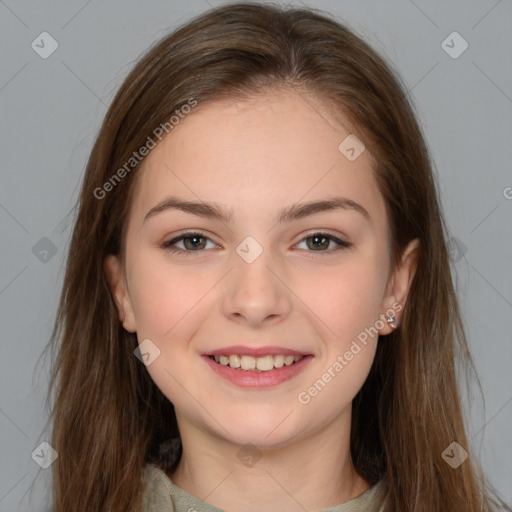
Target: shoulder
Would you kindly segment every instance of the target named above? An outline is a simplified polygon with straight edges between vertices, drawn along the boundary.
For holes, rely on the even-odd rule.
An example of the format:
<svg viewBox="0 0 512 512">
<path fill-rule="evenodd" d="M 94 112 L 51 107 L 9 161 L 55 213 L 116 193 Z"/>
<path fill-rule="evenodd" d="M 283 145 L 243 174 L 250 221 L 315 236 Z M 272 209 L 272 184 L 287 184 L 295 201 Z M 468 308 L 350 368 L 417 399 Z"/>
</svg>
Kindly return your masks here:
<svg viewBox="0 0 512 512">
<path fill-rule="evenodd" d="M 387 499 L 386 484 L 384 480 L 380 480 L 359 497 L 359 508 L 356 508 L 356 510 L 371 512 L 382 512 L 384 511 Z"/>
<path fill-rule="evenodd" d="M 142 507 L 136 512 L 177 512 L 191 510 L 195 510 L 199 512 L 217 512 L 222 510 L 205 503 L 179 488 L 172 482 L 163 470 L 153 464 L 146 464 L 143 469 L 142 477 L 143 483 Z M 383 512 L 386 503 L 386 484 L 381 480 L 358 497 L 344 504 L 324 510 L 323 512 Z"/>
<path fill-rule="evenodd" d="M 384 480 L 380 480 L 371 488 L 367 491 L 368 497 L 368 510 L 375 510 L 375 512 L 384 512 L 386 506 L 387 500 L 387 489 L 386 484 Z"/>
<path fill-rule="evenodd" d="M 223 512 L 222 510 L 204 502 L 197 497 L 178 487 L 167 475 L 162 469 L 153 464 L 146 464 L 143 470 L 143 483 L 144 487 L 141 508 L 138 512 Z"/>
<path fill-rule="evenodd" d="M 152 464 L 146 464 L 143 469 L 142 477 L 143 485 L 142 508 L 137 512 L 175 512 L 172 497 L 173 488 L 166 474 L 156 466 Z"/>
<path fill-rule="evenodd" d="M 323 510 L 322 512 L 384 512 L 386 503 L 386 486 L 384 481 L 382 479 L 360 495 L 347 502 L 331 508 Z"/>
</svg>

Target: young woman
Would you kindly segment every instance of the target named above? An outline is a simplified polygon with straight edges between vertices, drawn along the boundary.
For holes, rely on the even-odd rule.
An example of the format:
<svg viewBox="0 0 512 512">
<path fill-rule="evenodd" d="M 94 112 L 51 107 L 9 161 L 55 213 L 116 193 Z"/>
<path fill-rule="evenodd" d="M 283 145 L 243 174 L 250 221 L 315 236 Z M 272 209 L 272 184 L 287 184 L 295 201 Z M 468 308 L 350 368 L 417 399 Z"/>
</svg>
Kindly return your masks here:
<svg viewBox="0 0 512 512">
<path fill-rule="evenodd" d="M 455 355 L 472 367 L 451 278 L 443 224 L 427 149 L 403 86 L 380 56 L 345 26 L 315 11 L 254 4 L 233 4 L 211 10 L 180 28 L 153 47 L 129 74 L 110 107 L 92 151 L 84 179 L 52 343 L 57 355 L 49 390 L 54 395 L 52 447 L 60 454 L 53 466 L 55 512 L 96 512 L 226 510 L 233 512 L 270 510 L 418 512 L 498 510 L 498 499 L 491 498 L 468 444 L 455 374 Z"/>
</svg>

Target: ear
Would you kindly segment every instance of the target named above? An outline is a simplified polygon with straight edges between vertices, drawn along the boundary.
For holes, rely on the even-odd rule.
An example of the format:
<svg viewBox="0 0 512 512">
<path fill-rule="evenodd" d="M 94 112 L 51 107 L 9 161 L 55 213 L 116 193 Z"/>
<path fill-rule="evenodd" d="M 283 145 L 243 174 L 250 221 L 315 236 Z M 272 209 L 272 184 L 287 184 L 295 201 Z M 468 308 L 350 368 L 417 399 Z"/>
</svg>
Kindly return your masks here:
<svg viewBox="0 0 512 512">
<path fill-rule="evenodd" d="M 378 331 L 380 335 L 386 335 L 393 331 L 400 322 L 402 311 L 405 305 L 411 284 L 416 271 L 419 253 L 419 240 L 414 238 L 407 246 L 403 252 L 401 260 L 393 274 L 389 280 L 383 302 L 383 313 L 381 317 L 384 321 L 384 327 Z M 390 323 L 386 321 L 386 317 L 395 316 L 395 326 L 390 325 Z"/>
<path fill-rule="evenodd" d="M 128 291 L 125 278 L 120 260 L 116 255 L 109 255 L 105 258 L 103 267 L 118 311 L 119 320 L 122 322 L 124 328 L 130 332 L 136 332 L 136 326 L 133 305 Z"/>
</svg>

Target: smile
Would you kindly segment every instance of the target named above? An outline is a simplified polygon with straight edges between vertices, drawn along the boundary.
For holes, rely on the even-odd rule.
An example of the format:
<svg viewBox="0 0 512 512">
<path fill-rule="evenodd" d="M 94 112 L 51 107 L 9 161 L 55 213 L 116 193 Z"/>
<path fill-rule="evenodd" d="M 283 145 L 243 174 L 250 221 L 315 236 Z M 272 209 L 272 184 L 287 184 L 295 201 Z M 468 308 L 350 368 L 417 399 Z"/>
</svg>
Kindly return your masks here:
<svg viewBox="0 0 512 512">
<path fill-rule="evenodd" d="M 271 388 L 291 379 L 303 371 L 314 358 L 312 354 L 291 354 L 257 355 L 253 356 L 247 355 L 216 353 L 218 354 L 206 354 L 201 357 L 216 375 L 238 387 L 256 389 Z"/>
<path fill-rule="evenodd" d="M 253 357 L 249 355 L 242 355 L 233 354 L 229 355 L 215 355 L 208 356 L 217 363 L 224 366 L 245 371 L 260 372 L 266 372 L 286 366 L 291 366 L 303 359 L 305 357 L 301 355 L 285 355 L 281 354 L 273 355 L 268 355 L 260 357 Z"/>
</svg>

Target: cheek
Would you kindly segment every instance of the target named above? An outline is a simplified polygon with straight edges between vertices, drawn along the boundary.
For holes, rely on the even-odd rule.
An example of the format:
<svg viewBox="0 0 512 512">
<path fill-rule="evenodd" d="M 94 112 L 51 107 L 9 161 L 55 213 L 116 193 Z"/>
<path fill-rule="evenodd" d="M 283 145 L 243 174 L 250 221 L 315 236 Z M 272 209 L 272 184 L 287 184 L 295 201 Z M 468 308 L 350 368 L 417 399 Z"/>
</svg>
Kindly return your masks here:
<svg viewBox="0 0 512 512">
<path fill-rule="evenodd" d="M 184 327 L 188 323 L 183 321 L 188 315 L 192 316 L 196 315 L 201 311 L 200 304 L 201 299 L 211 286 L 207 277 L 190 271 L 190 267 L 166 264 L 165 260 L 152 254 L 146 255 L 142 254 L 133 270 L 132 277 L 133 286 L 131 291 L 139 336 L 153 337 L 163 343 L 174 336 L 176 332 Z"/>
<path fill-rule="evenodd" d="M 379 317 L 385 285 L 386 276 L 380 264 L 374 259 L 368 259 L 358 256 L 349 264 L 330 269 L 324 273 L 317 273 L 313 283 L 309 278 L 301 285 L 300 297 L 304 297 L 304 303 L 310 307 L 319 321 L 319 327 L 327 344 L 327 349 L 343 350 L 362 330 L 374 326 Z"/>
<path fill-rule="evenodd" d="M 297 400 L 301 405 L 303 414 L 314 415 L 314 411 L 322 411 L 333 418 L 352 401 L 366 380 L 374 359 L 378 339 L 376 323 L 379 319 L 384 283 L 379 265 L 360 264 L 335 271 L 335 277 L 323 278 L 316 282 L 324 286 L 303 288 L 303 292 L 309 295 L 307 304 L 313 304 L 315 314 L 320 320 L 317 325 L 324 341 L 322 354 L 314 374 L 297 393 Z"/>
<path fill-rule="evenodd" d="M 188 268 L 168 264 L 161 256 L 152 251 L 141 251 L 133 261 L 130 291 L 133 303 L 139 344 L 149 338 L 159 350 L 158 357 L 146 368 L 153 381 L 166 397 L 176 405 L 187 410 L 187 394 L 182 391 L 196 388 L 190 377 L 200 372 L 191 366 L 200 362 L 190 358 L 190 341 L 194 336 L 195 331 L 207 313 L 204 306 L 206 302 L 200 300 L 212 286 L 212 277 L 202 276 Z"/>
<path fill-rule="evenodd" d="M 314 312 L 323 321 L 318 323 L 324 342 L 321 363 L 307 388 L 302 389 L 298 399 L 301 404 L 314 403 L 311 410 L 327 410 L 334 416 L 341 407 L 348 406 L 365 382 L 373 362 L 378 339 L 376 323 L 379 318 L 386 277 L 384 265 L 376 258 L 359 254 L 354 259 L 317 281 L 321 286 L 304 288 L 304 293 L 309 293 L 308 303 L 314 304 Z"/>
</svg>

